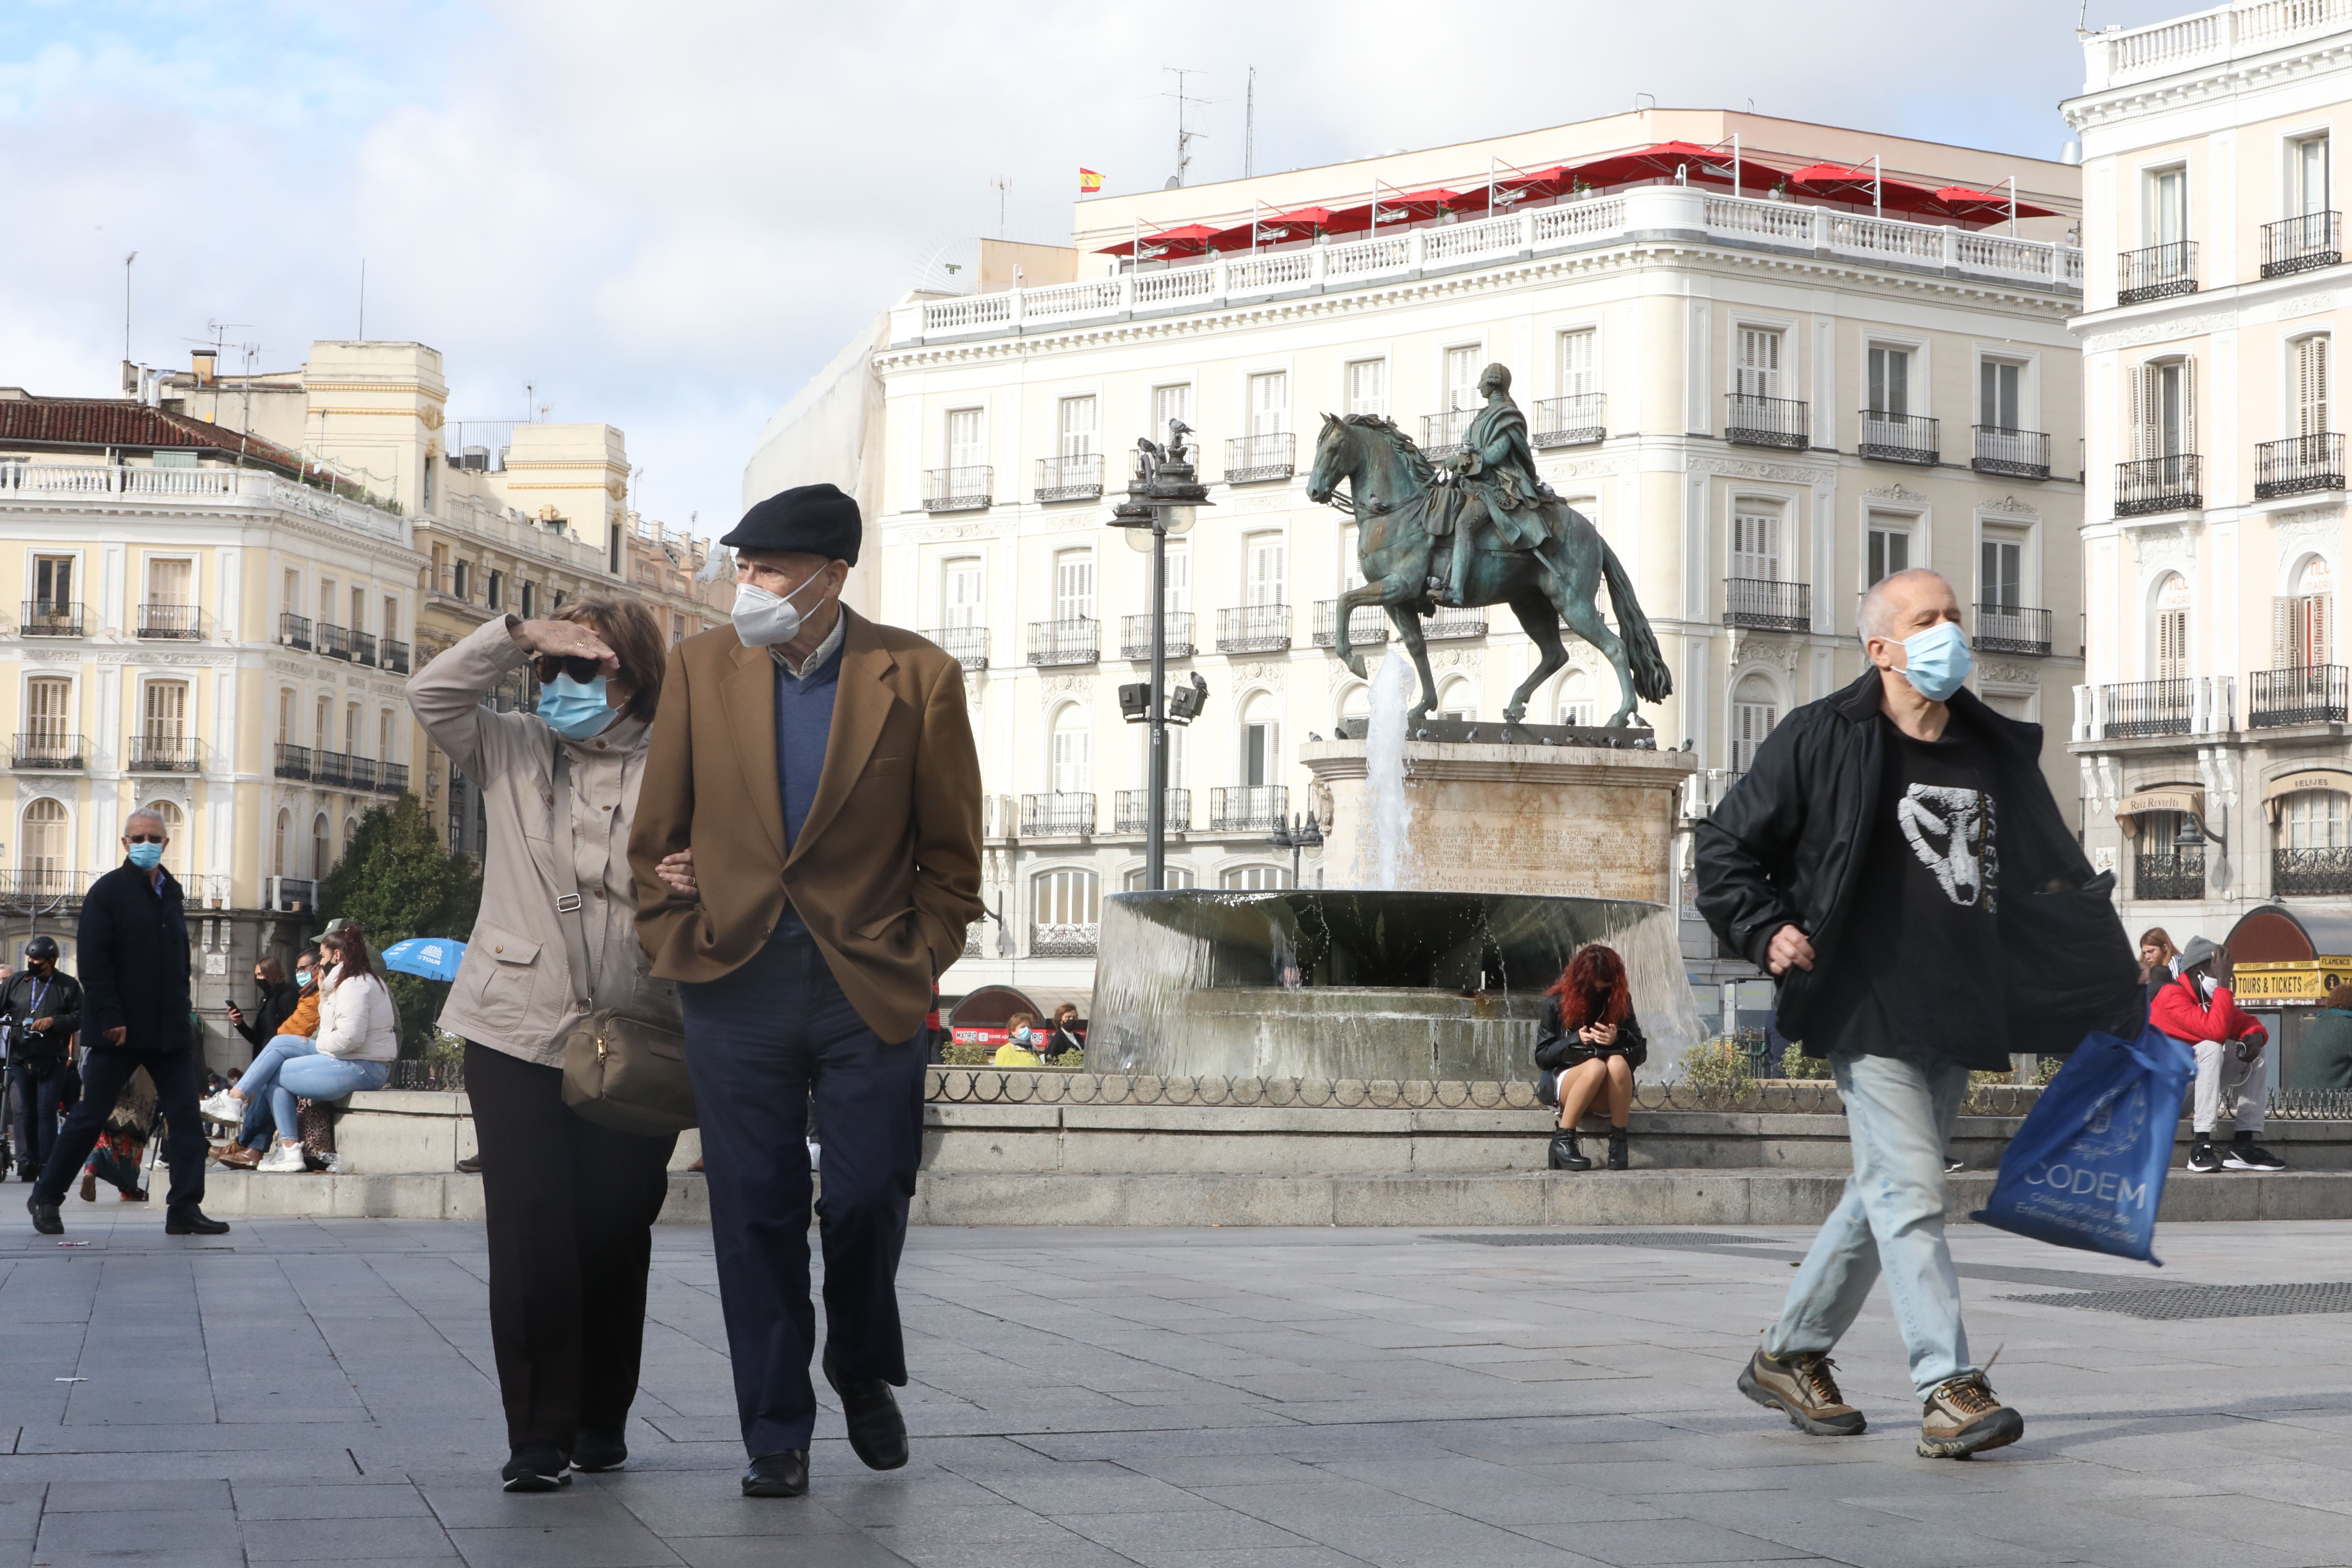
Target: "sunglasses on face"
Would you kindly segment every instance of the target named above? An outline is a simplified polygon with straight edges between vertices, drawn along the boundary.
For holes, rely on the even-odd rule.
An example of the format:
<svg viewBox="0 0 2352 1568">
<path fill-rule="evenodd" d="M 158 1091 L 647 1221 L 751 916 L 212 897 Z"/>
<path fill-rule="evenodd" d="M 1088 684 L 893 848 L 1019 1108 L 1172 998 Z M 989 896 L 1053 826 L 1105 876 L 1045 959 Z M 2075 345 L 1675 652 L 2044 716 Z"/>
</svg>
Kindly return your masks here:
<svg viewBox="0 0 2352 1568">
<path fill-rule="evenodd" d="M 531 660 L 534 672 L 541 685 L 551 683 L 559 675 L 566 675 L 581 684 L 590 683 L 604 671 L 603 664 L 599 659 L 579 657 L 538 656 Z"/>
<path fill-rule="evenodd" d="M 124 840 L 127 844 L 135 845 L 151 843 L 160 845 L 167 843 L 165 836 L 159 834 L 142 834 L 138 835 L 126 835 Z"/>
</svg>

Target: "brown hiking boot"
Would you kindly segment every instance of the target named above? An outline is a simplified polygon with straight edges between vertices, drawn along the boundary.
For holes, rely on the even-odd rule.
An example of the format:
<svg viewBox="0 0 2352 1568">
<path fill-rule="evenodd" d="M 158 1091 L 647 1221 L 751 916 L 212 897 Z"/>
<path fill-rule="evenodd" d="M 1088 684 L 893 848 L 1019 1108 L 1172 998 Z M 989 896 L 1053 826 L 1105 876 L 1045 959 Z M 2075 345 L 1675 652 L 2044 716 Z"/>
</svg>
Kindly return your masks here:
<svg viewBox="0 0 2352 1568">
<path fill-rule="evenodd" d="M 1867 1422 L 1863 1413 L 1844 1403 L 1833 1376 L 1832 1361 L 1824 1352 L 1798 1353 L 1782 1362 L 1769 1355 L 1759 1347 L 1737 1380 L 1741 1393 L 1759 1405 L 1783 1411 L 1800 1430 L 1817 1436 L 1853 1436 L 1864 1432 Z"/>
<path fill-rule="evenodd" d="M 2021 1415 L 1998 1401 L 1982 1373 L 1973 1373 L 1948 1380 L 1935 1388 L 1925 1403 L 1917 1453 L 1924 1458 L 1967 1458 L 1975 1453 L 2011 1444 L 2021 1436 L 2024 1426 Z"/>
</svg>

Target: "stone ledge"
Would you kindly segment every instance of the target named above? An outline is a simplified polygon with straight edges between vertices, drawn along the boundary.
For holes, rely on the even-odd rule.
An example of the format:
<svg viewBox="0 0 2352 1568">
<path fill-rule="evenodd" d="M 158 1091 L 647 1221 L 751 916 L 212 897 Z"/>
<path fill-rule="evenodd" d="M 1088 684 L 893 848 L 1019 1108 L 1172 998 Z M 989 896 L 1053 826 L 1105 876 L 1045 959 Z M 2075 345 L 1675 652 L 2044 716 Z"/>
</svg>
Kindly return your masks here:
<svg viewBox="0 0 2352 1568">
<path fill-rule="evenodd" d="M 284 1174 L 231 1171 L 216 1165 L 207 1167 L 205 1208 L 218 1217 L 287 1216 L 326 1218 L 389 1218 L 479 1222 L 484 1215 L 480 1176 L 458 1173 L 362 1174 L 359 1173 Z M 699 1174 L 673 1173 L 659 1221 L 666 1224 L 708 1225 L 709 1217 L 708 1189 Z M 79 1204 L 68 1203 L 64 1214 L 69 1226 Z"/>
</svg>

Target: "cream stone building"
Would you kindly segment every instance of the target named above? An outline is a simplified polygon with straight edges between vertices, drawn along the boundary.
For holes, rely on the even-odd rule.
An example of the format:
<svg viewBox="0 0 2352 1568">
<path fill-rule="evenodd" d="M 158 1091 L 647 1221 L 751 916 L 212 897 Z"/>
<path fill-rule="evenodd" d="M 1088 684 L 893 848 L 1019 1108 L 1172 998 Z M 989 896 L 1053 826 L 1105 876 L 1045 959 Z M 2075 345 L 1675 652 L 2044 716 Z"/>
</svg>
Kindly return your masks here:
<svg viewBox="0 0 2352 1568">
<path fill-rule="evenodd" d="M 1508 365 L 1546 481 L 1596 521 L 1629 570 L 1673 670 L 1675 696 L 1642 712 L 1662 747 L 1695 746 L 1703 769 L 1685 809 L 1706 811 L 1781 715 L 1858 674 L 1857 599 L 1886 570 L 1926 563 L 1948 574 L 1968 602 L 1982 694 L 2014 715 L 2063 720 L 2079 675 L 2080 364 L 2065 322 L 2081 305 L 2081 254 L 2069 245 L 2077 172 L 2065 164 L 1719 110 L 1655 110 L 1360 163 L 1079 204 L 1069 249 L 982 258 L 982 291 L 902 300 L 870 351 L 835 367 L 834 413 L 866 399 L 857 450 L 828 464 L 835 474 L 869 473 L 866 586 L 882 618 L 922 630 L 964 660 L 989 793 L 986 925 L 944 984 L 951 994 L 993 981 L 1084 988 L 1100 899 L 1140 879 L 1144 767 L 1140 729 L 1122 722 L 1116 688 L 1143 678 L 1149 648 L 1148 561 L 1105 524 L 1139 438 L 1179 416 L 1195 428 L 1213 501 L 1171 559 L 1171 683 L 1207 680 L 1207 712 L 1178 739 L 1171 778 L 1171 882 L 1207 889 L 1283 886 L 1295 856 L 1271 838 L 1311 804 L 1300 748 L 1365 708 L 1367 690 L 1328 650 L 1333 598 L 1357 579 L 1350 520 L 1304 493 L 1324 413 L 1383 414 L 1432 451 L 1457 438 L 1486 363 Z M 1535 661 L 1530 641 L 1503 610 L 1444 611 L 1429 628 L 1443 712 L 1491 722 Z M 1535 696 L 1530 721 L 1596 722 L 1614 710 L 1614 680 L 1594 650 L 1571 640 L 1572 666 Z M 1987 227 L 1872 210 L 1956 187 L 2009 192 L 2043 216 Z M 1343 846 L 1302 858 L 1302 875 L 1343 886 L 1353 874 Z M 779 417 L 751 469 L 772 488 L 781 443 L 807 440 Z M 1695 920 L 1686 929 L 1695 976 L 1744 971 L 1717 962 Z M 1795 177 L 1820 163 L 1863 168 L 1842 190 Z M 1350 632 L 1380 657 L 1381 621 L 1364 612 Z M 1378 191 L 1379 230 L 1349 232 L 1349 207 L 1367 218 Z M 1143 266 L 1102 253 L 1142 240 Z M 2072 791 L 2073 763 L 2053 744 L 2055 774 Z"/>
<path fill-rule="evenodd" d="M 2344 562 L 2346 462 L 2333 400 L 2334 342 L 2352 323 L 2332 153 L 2336 129 L 2352 130 L 2352 5 L 2344 0 L 2270 0 L 2084 37 L 2086 88 L 2064 110 L 2083 138 L 2088 300 L 2074 323 L 2084 354 L 2088 479 L 2084 529 L 2089 661 L 2072 713 L 2087 843 L 2095 861 L 2116 869 L 2126 923 L 2221 939 L 2268 901 L 2310 931 L 2352 915 L 2352 752 L 2347 752 L 2347 679 L 2334 606 Z"/>
</svg>

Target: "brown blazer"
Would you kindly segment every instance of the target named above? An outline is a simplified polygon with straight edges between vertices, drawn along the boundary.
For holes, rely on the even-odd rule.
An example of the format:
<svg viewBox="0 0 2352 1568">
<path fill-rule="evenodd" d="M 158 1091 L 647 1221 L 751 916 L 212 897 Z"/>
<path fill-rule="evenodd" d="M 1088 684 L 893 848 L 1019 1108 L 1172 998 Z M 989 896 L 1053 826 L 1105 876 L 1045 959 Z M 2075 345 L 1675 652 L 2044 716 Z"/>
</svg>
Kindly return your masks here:
<svg viewBox="0 0 2352 1568">
<path fill-rule="evenodd" d="M 653 731 L 629 850 L 637 892 L 637 930 L 657 975 L 687 983 L 717 980 L 755 955 L 772 934 L 790 899 L 853 1006 L 884 1041 L 911 1039 L 932 1005 L 934 980 L 962 952 L 967 927 L 980 916 L 981 778 L 959 661 L 914 633 L 870 622 L 844 606 L 847 621 L 825 759 L 809 815 L 791 854 L 786 856 L 774 737 L 775 663 L 766 648 L 746 648 L 730 626 L 689 637 L 672 651 Z M 654 874 L 660 858 L 691 846 L 699 900 L 674 892 Z"/>
</svg>

